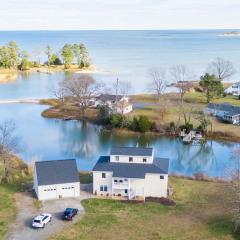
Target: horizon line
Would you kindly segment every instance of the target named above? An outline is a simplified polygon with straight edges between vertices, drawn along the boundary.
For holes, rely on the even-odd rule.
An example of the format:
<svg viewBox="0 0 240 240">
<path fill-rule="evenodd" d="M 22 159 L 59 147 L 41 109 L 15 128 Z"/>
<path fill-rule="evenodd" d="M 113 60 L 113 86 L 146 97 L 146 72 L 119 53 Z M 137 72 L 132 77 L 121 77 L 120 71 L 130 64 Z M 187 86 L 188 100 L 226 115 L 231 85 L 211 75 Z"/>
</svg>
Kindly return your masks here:
<svg viewBox="0 0 240 240">
<path fill-rule="evenodd" d="M 240 28 L 182 28 L 178 29 L 172 28 L 162 28 L 157 29 L 157 28 L 155 29 L 8 29 L 0 29 L 0 31 L 12 32 L 15 31 L 191 31 L 210 30 L 230 30 L 235 31 L 240 30 Z"/>
</svg>

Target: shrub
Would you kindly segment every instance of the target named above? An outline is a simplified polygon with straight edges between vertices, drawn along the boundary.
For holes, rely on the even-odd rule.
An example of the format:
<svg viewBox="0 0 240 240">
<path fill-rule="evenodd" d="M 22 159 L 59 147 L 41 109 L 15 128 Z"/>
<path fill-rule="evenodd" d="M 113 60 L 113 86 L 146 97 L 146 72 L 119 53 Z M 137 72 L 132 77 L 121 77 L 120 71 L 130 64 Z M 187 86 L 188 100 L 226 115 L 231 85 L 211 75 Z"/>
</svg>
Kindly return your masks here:
<svg viewBox="0 0 240 240">
<path fill-rule="evenodd" d="M 196 173 L 195 172 L 194 176 L 197 181 L 203 181 L 205 178 L 204 174 L 200 172 Z"/>
<path fill-rule="evenodd" d="M 55 54 L 53 54 L 50 59 L 50 65 L 62 65 L 62 63 L 59 57 Z"/>
<path fill-rule="evenodd" d="M 31 68 L 31 63 L 25 58 L 24 57 L 18 67 L 19 70 L 24 71 L 29 70 L 30 66 Z"/>
<path fill-rule="evenodd" d="M 143 133 L 148 131 L 152 131 L 152 130 L 156 129 L 156 125 L 155 122 L 150 121 L 146 116 L 141 116 L 138 118 L 134 117 L 129 128 L 134 131 L 138 131 Z"/>
<path fill-rule="evenodd" d="M 179 127 L 181 131 L 185 130 L 187 134 L 188 133 L 193 129 L 193 124 L 189 123 L 187 123 L 184 125 L 179 126 Z"/>
<path fill-rule="evenodd" d="M 99 106 L 98 107 L 98 118 L 100 123 L 106 125 L 106 124 L 110 124 L 111 117 L 110 113 L 110 109 L 108 105 L 101 105 Z"/>
<path fill-rule="evenodd" d="M 110 121 L 111 125 L 115 128 L 128 128 L 129 126 L 129 122 L 127 118 L 126 117 L 126 116 L 119 114 L 115 114 L 111 115 Z"/>
</svg>

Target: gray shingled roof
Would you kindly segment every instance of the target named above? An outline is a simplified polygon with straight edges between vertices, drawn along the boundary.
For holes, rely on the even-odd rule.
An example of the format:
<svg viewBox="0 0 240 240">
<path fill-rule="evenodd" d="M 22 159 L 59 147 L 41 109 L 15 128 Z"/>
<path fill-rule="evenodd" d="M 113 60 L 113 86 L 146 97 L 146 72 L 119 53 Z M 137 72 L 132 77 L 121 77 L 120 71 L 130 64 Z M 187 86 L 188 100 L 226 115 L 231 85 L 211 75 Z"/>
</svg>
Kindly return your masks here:
<svg viewBox="0 0 240 240">
<path fill-rule="evenodd" d="M 112 147 L 110 155 L 119 155 L 136 156 L 152 156 L 153 152 L 153 149 L 151 148 L 146 148 L 130 147 Z"/>
<path fill-rule="evenodd" d="M 113 177 L 134 178 L 139 178 L 144 179 L 146 173 L 167 174 L 168 174 L 169 163 L 169 159 L 161 158 L 155 158 L 152 164 L 132 163 L 110 162 L 110 157 L 108 156 L 101 156 L 96 164 L 93 169 L 93 171 L 100 171 L 113 172 Z"/>
<path fill-rule="evenodd" d="M 117 100 L 118 101 L 122 99 L 123 97 L 123 95 L 119 95 L 115 96 L 117 95 L 106 94 L 102 94 L 97 98 L 100 100 L 104 102 L 107 101 L 116 101 Z"/>
<path fill-rule="evenodd" d="M 240 114 L 240 108 L 239 106 L 235 106 L 228 103 L 217 104 L 215 103 L 210 103 L 207 105 L 207 109 L 208 108 L 219 111 L 225 111 L 226 113 L 226 115 L 228 115 L 232 116 Z"/>
<path fill-rule="evenodd" d="M 70 159 L 66 160 L 62 160 L 44 161 L 39 161 L 35 163 L 36 170 L 38 183 L 39 186 L 44 185 L 58 184 L 67 183 L 79 182 L 79 175 L 77 167 L 76 160 L 74 159 Z"/>
</svg>

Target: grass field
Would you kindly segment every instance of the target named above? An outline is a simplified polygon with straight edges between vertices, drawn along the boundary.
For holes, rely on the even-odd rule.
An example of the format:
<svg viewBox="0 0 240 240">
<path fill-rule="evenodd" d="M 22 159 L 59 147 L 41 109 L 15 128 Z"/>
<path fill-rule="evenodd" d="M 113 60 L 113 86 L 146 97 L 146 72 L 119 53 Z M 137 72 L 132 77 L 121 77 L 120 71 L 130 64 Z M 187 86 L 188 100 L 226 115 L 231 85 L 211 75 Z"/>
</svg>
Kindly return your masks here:
<svg viewBox="0 0 240 240">
<path fill-rule="evenodd" d="M 192 93 L 187 93 L 185 97 L 185 101 L 188 102 L 195 102 L 205 104 L 207 104 L 206 99 L 206 98 L 203 93 L 197 92 L 190 92 Z M 225 97 L 217 98 L 213 99 L 212 103 L 213 102 L 218 103 L 228 103 L 234 105 L 240 106 L 240 101 L 237 96 L 228 95 Z"/>
<path fill-rule="evenodd" d="M 23 190 L 24 188 L 24 184 L 31 180 L 31 176 L 27 175 L 26 172 L 26 165 L 17 157 L 13 156 L 10 163 L 10 166 L 13 167 L 11 171 L 11 179 L 9 184 L 1 183 L 0 184 L 0 239 L 4 239 L 4 235 L 5 235 L 8 229 L 9 224 L 15 219 L 16 212 L 15 201 L 15 193 Z M 1 158 L 0 160 L 0 179 L 1 181 L 2 173 L 2 169 Z"/>
<path fill-rule="evenodd" d="M 0 184 L 0 239 L 4 239 L 4 235 L 6 234 L 8 227 L 9 223 L 11 223 L 14 219 L 16 214 L 15 201 L 14 196 L 15 188 L 11 186 L 7 185 L 8 186 Z"/>
<path fill-rule="evenodd" d="M 141 203 L 137 204 L 131 203 L 125 203 L 108 199 L 100 199 L 84 200 L 83 203 L 87 214 L 77 223 L 52 238 L 52 240 L 68 240 L 72 239 L 91 240 L 95 239 L 104 240 L 116 239 L 117 240 L 127 239 L 136 240 L 134 239 L 143 240 L 147 239 L 156 240 L 160 239 L 173 240 L 184 240 L 191 239 L 196 240 L 209 239 L 213 240 L 218 239 L 231 240 L 236 239 L 240 239 L 240 235 L 233 235 L 233 228 L 230 215 L 225 207 L 224 201 L 224 184 L 220 183 L 206 182 L 201 182 L 171 177 L 170 182 L 174 189 L 173 198 L 177 206 L 165 206 L 155 203 Z"/>
</svg>

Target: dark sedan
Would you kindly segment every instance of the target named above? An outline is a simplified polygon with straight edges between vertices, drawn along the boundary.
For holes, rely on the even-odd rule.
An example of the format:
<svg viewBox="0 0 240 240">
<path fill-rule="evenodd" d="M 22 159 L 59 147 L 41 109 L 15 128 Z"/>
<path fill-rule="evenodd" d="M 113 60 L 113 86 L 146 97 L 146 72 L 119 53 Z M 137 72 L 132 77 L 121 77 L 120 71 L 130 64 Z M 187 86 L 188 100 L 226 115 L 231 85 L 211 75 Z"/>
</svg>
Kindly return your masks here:
<svg viewBox="0 0 240 240">
<path fill-rule="evenodd" d="M 66 210 L 64 212 L 64 219 L 67 220 L 72 220 L 75 215 L 77 215 L 78 211 L 78 209 L 72 208 L 66 208 Z"/>
</svg>

